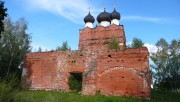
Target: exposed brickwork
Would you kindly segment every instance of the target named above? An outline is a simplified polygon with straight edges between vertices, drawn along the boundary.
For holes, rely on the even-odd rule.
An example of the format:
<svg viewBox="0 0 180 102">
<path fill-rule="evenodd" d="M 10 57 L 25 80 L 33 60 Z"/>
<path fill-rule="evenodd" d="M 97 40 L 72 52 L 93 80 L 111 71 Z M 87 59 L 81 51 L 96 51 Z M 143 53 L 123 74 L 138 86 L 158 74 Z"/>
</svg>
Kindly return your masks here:
<svg viewBox="0 0 180 102">
<path fill-rule="evenodd" d="M 99 93 L 103 95 L 130 96 L 139 97 L 150 98 L 150 81 L 149 58 L 149 54 L 147 48 L 143 47 L 143 48 L 132 49 L 118 50 L 107 50 L 107 46 L 104 42 L 108 40 L 113 37 L 123 38 L 119 40 L 120 43 L 123 42 L 123 47 L 125 47 L 125 39 L 124 30 L 123 26 L 117 26 L 113 25 L 109 27 L 98 27 L 93 29 L 87 28 L 80 31 L 80 35 L 79 50 L 75 51 L 63 51 L 53 52 L 31 53 L 27 54 L 25 59 L 24 68 L 26 68 L 26 73 L 28 76 L 28 80 L 31 81 L 30 89 L 44 89 L 48 90 L 49 89 L 58 90 L 66 92 L 70 91 L 69 90 L 68 79 L 71 73 L 83 73 L 82 90 L 82 94 L 87 95 L 93 95 Z M 89 47 L 90 43 L 99 42 Z"/>
<path fill-rule="evenodd" d="M 149 67 L 148 52 L 146 48 L 141 48 L 139 49 L 130 49 L 122 51 L 117 51 L 113 50 L 104 52 L 103 53 L 98 59 L 97 76 L 97 89 L 101 94 L 108 95 L 125 95 L 129 96 L 146 97 L 146 98 L 149 97 L 150 93 L 150 81 L 148 80 L 149 78 Z"/>
<path fill-rule="evenodd" d="M 86 27 L 85 29 L 81 30 L 80 31 L 79 48 L 81 50 L 107 50 L 107 44 L 109 41 L 110 40 L 115 37 L 115 38 L 119 38 L 117 39 L 120 44 L 120 48 L 125 48 L 125 41 L 126 43 L 125 37 L 124 28 L 121 24 L 121 26 L 113 25 L 112 26 L 106 27 L 99 26 L 95 28 L 90 28 Z"/>
<path fill-rule="evenodd" d="M 26 67 L 28 72 L 27 74 L 29 78 L 29 79 L 31 82 L 31 87 L 35 89 L 51 89 L 55 88 L 56 81 L 55 79 L 57 71 L 57 60 L 56 62 L 57 53 L 49 52 L 51 53 L 31 53 L 27 54 L 25 62 L 25 69 Z"/>
</svg>

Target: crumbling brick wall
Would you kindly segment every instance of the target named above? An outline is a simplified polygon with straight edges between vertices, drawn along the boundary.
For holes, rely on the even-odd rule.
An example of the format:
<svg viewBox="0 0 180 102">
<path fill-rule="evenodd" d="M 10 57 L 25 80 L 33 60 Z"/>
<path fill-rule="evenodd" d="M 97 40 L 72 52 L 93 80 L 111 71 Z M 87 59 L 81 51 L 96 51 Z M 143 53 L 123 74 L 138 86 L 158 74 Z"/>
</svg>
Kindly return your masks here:
<svg viewBox="0 0 180 102">
<path fill-rule="evenodd" d="M 87 95 L 93 95 L 97 93 L 104 95 L 129 96 L 150 98 L 150 84 L 151 80 L 150 76 L 149 59 L 149 54 L 147 48 L 126 49 L 126 39 L 123 25 L 112 25 L 107 27 L 98 26 L 95 28 L 89 28 L 87 27 L 81 30 L 80 31 L 79 46 L 79 50 L 75 51 L 62 51 L 52 52 L 30 53 L 26 55 L 22 76 L 23 75 L 27 75 L 28 79 L 27 79 L 30 84 L 30 89 L 34 89 L 57 90 L 67 92 L 69 91 L 69 87 L 68 83 L 70 75 L 70 73 L 83 73 L 82 80 L 82 94 Z M 122 50 L 108 50 L 108 42 L 114 37 L 118 39 L 119 45 Z"/>
<path fill-rule="evenodd" d="M 56 81 L 55 80 L 56 75 L 57 63 L 56 59 L 57 53 L 53 52 L 48 52 L 50 53 L 30 53 L 26 55 L 26 57 L 24 65 L 25 65 L 24 68 L 26 68 L 26 74 L 23 74 L 28 76 L 28 79 L 31 83 L 31 88 L 34 89 L 53 89 L 55 86 Z"/>
<path fill-rule="evenodd" d="M 79 50 L 107 50 L 108 48 L 107 46 L 109 41 L 113 38 L 117 38 L 118 43 L 119 41 L 120 48 L 124 49 L 126 45 L 126 41 L 124 29 L 123 25 L 118 26 L 116 25 L 112 25 L 108 27 L 97 26 L 96 28 L 89 28 L 87 27 L 81 30 L 80 31 L 79 46 Z"/>
<path fill-rule="evenodd" d="M 150 98 L 150 82 L 149 59 L 149 54 L 147 48 L 139 48 L 137 49 L 115 50 L 98 50 L 94 51 L 88 50 L 80 51 L 82 50 L 74 51 L 65 51 L 53 52 L 31 53 L 27 54 L 25 60 L 24 67 L 27 71 L 28 78 L 31 82 L 30 89 L 49 89 L 58 90 L 66 92 L 70 91 L 69 90 L 68 79 L 71 73 L 79 72 L 83 73 L 82 94 L 87 95 L 93 95 L 97 93 L 97 92 L 104 95 L 114 95 L 121 96 L 123 95 L 130 96 Z"/>
<path fill-rule="evenodd" d="M 137 49 L 129 49 L 121 51 L 113 50 L 109 50 L 101 52 L 101 55 L 98 57 L 97 62 L 98 60 L 97 69 L 97 76 L 96 80 L 97 91 L 102 94 L 105 95 L 116 95 L 120 96 L 124 95 L 129 96 L 143 97 L 147 98 L 150 97 L 150 80 L 149 59 L 148 55 L 149 55 L 147 48 L 141 48 Z"/>
</svg>

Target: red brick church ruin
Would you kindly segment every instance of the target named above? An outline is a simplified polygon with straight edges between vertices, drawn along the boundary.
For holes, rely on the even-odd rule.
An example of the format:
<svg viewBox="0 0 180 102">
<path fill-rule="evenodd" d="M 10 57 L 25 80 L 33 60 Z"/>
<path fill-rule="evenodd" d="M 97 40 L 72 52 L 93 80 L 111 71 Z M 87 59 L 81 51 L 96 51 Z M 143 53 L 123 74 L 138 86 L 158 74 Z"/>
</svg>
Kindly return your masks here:
<svg viewBox="0 0 180 102">
<path fill-rule="evenodd" d="M 40 52 L 28 53 L 25 59 L 23 71 L 23 75 L 27 75 L 27 80 L 30 81 L 30 89 L 41 90 L 41 89 L 50 90 L 58 90 L 66 92 L 70 91 L 68 82 L 69 78 L 72 73 L 82 73 L 82 88 L 81 93 L 84 95 L 93 95 L 97 93 L 97 92 L 103 95 L 128 96 L 139 97 L 150 98 L 150 84 L 151 80 L 150 80 L 149 57 L 149 53 L 146 47 L 139 48 L 133 49 L 126 49 L 126 39 L 124 30 L 124 26 L 119 23 L 120 18 L 120 14 L 114 9 L 113 13 L 109 13 L 105 10 L 97 16 L 98 26 L 93 28 L 93 24 L 95 20 L 93 16 L 89 13 L 84 19 L 85 24 L 85 28 L 80 30 L 79 49 L 75 51 L 67 51 L 45 52 Z M 121 50 L 108 50 L 108 43 L 114 36 L 118 40 Z"/>
</svg>

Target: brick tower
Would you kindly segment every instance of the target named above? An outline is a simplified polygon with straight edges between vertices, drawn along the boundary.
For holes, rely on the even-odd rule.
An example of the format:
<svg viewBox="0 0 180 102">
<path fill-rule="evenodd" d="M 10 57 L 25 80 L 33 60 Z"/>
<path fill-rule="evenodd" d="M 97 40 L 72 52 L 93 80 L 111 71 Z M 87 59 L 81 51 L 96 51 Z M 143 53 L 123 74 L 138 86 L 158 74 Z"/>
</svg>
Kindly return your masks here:
<svg viewBox="0 0 180 102">
<path fill-rule="evenodd" d="M 111 39 L 116 38 L 118 40 L 120 48 L 123 49 L 126 47 L 126 39 L 123 25 L 120 25 L 119 21 L 120 19 L 120 13 L 117 12 L 115 8 L 114 7 L 114 11 L 111 13 L 106 12 L 105 8 L 103 13 L 102 11 L 97 17 L 97 20 L 99 24 L 98 25 L 97 27 L 93 28 L 94 18 L 90 13 L 89 11 L 89 13 L 84 19 L 85 24 L 85 28 L 80 30 L 79 46 L 79 50 L 107 50 L 108 48 L 108 44 Z"/>
</svg>

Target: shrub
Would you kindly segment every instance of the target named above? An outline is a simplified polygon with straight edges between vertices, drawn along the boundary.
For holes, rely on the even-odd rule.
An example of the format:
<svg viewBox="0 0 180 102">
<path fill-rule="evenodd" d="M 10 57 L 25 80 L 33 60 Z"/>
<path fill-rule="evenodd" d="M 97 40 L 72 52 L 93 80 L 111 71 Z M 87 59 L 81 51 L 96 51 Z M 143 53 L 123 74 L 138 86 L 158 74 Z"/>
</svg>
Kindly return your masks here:
<svg viewBox="0 0 180 102">
<path fill-rule="evenodd" d="M 28 89 L 30 87 L 31 83 L 31 82 L 27 80 L 27 75 L 26 75 L 22 77 L 21 80 L 21 88 L 26 89 Z"/>
<path fill-rule="evenodd" d="M 11 85 L 3 81 L 1 81 L 0 84 L 0 102 L 4 102 L 11 98 L 12 98 L 13 95 L 12 94 L 13 89 Z"/>
<path fill-rule="evenodd" d="M 0 102 L 7 102 L 10 98 L 11 100 L 19 87 L 19 81 L 16 75 L 17 74 L 10 74 L 8 78 L 6 79 L 8 80 L 0 80 Z"/>
<path fill-rule="evenodd" d="M 134 48 L 138 48 L 143 47 L 144 44 L 142 40 L 138 38 L 133 38 L 133 41 L 131 47 Z"/>
<path fill-rule="evenodd" d="M 118 38 L 114 38 L 110 40 L 108 44 L 108 47 L 110 50 L 113 49 L 119 50 L 120 48 L 119 43 L 117 39 Z"/>
<path fill-rule="evenodd" d="M 82 87 L 82 74 L 80 73 L 75 73 L 71 74 L 71 75 L 69 79 L 69 83 L 68 81 L 69 85 L 70 90 L 77 91 L 77 92 L 81 91 Z"/>
</svg>

